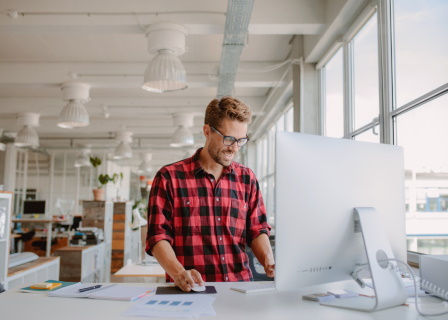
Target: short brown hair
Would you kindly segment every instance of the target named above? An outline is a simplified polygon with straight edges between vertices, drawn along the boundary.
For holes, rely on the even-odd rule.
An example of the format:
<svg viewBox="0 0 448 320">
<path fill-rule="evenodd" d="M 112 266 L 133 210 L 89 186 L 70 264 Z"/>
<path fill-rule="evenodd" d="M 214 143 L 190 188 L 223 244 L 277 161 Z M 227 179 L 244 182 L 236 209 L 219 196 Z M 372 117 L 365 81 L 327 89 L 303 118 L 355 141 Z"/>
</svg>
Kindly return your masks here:
<svg viewBox="0 0 448 320">
<path fill-rule="evenodd" d="M 240 100 L 229 96 L 227 96 L 220 99 L 213 99 L 209 104 L 206 109 L 205 114 L 205 119 L 204 123 L 216 128 L 220 126 L 222 120 L 225 119 L 236 120 L 240 122 L 246 123 L 250 123 L 252 114 L 250 107 L 245 104 Z"/>
</svg>

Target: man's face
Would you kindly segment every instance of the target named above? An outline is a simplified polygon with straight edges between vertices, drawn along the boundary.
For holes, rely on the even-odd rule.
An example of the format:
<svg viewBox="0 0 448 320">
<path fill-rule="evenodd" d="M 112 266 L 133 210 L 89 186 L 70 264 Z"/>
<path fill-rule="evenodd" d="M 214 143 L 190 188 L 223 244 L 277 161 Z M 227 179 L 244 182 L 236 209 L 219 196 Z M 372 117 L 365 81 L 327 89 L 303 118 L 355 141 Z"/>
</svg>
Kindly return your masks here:
<svg viewBox="0 0 448 320">
<path fill-rule="evenodd" d="M 210 134 L 209 135 L 207 150 L 210 155 L 215 162 L 225 167 L 231 164 L 237 152 L 239 151 L 240 147 L 238 147 L 236 142 L 231 146 L 227 146 L 223 144 L 223 137 L 209 127 Z M 220 127 L 216 128 L 222 135 L 235 137 L 236 139 L 245 138 L 247 135 L 247 124 L 233 120 L 228 119 L 224 119 L 221 123 Z"/>
</svg>

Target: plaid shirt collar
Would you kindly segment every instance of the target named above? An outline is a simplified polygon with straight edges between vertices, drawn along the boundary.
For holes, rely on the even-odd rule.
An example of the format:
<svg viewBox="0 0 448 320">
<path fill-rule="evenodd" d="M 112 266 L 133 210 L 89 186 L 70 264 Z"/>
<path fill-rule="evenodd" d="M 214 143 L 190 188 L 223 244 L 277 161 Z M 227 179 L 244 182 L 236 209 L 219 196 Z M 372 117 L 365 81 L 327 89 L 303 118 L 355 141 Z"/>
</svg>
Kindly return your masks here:
<svg viewBox="0 0 448 320">
<path fill-rule="evenodd" d="M 206 173 L 206 172 L 203 168 L 199 160 L 199 155 L 203 148 L 201 146 L 196 152 L 190 159 L 191 159 L 190 171 L 195 177 L 199 172 L 203 172 Z M 231 165 L 228 166 L 223 168 L 223 175 L 226 174 L 231 174 L 235 175 L 237 174 L 235 170 L 234 169 L 234 162 L 232 161 Z"/>
</svg>

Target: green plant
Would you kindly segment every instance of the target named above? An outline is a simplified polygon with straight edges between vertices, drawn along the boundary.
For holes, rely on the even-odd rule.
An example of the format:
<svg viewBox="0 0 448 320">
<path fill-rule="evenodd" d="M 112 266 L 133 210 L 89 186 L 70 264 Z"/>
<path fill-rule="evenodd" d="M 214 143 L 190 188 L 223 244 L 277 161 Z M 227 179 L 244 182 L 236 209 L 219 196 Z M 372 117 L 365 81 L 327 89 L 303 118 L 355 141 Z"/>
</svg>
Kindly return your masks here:
<svg viewBox="0 0 448 320">
<path fill-rule="evenodd" d="M 102 162 L 100 158 L 96 157 L 90 157 L 90 162 L 94 168 L 96 168 L 101 165 Z"/>
<path fill-rule="evenodd" d="M 100 188 L 101 188 L 109 182 L 113 182 L 115 184 L 118 180 L 119 177 L 123 178 L 123 174 L 121 172 L 120 175 L 116 173 L 115 173 L 111 176 L 110 176 L 107 174 L 101 174 L 98 176 L 98 180 L 100 184 L 99 187 Z"/>
</svg>

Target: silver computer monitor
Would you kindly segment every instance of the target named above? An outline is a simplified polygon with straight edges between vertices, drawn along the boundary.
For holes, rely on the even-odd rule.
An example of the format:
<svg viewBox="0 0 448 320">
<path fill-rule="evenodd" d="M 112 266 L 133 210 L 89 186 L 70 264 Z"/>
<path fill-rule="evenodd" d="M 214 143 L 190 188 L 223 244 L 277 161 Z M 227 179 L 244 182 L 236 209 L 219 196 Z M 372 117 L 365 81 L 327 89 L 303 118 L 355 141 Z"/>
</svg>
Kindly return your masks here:
<svg viewBox="0 0 448 320">
<path fill-rule="evenodd" d="M 276 174 L 275 187 L 276 286 L 279 291 L 295 290 L 302 287 L 350 279 L 350 274 L 356 266 L 367 262 L 362 234 L 356 228 L 354 207 L 374 207 L 378 214 L 380 228 L 384 230 L 395 257 L 402 260 L 406 260 L 404 176 L 403 151 L 400 147 L 376 143 L 371 143 L 296 133 L 278 132 L 276 136 L 275 166 Z"/>
</svg>

